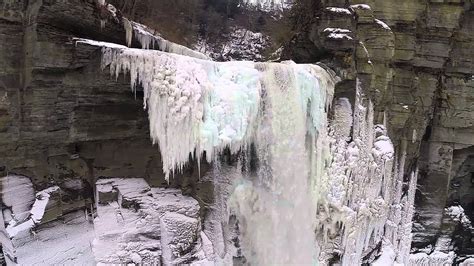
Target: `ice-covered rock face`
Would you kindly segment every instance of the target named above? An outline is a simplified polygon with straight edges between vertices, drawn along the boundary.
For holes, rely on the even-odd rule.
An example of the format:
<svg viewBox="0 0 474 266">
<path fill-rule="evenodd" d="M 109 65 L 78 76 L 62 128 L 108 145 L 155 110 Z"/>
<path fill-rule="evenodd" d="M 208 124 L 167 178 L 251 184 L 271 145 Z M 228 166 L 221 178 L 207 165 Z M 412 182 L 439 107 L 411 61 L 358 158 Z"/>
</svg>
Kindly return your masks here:
<svg viewBox="0 0 474 266">
<path fill-rule="evenodd" d="M 372 102 L 364 103 L 358 87 L 356 100 L 353 109 L 348 99 L 344 98 L 337 100 L 334 109 L 334 114 L 329 133 L 330 151 L 332 159 L 327 168 L 327 180 L 321 183 L 328 184 L 322 188 L 320 194 L 321 208 L 318 209 L 318 236 L 322 254 L 320 259 L 326 262 L 333 257 L 335 246 L 340 248 L 338 252 L 343 265 L 351 265 L 355 262 L 362 263 L 362 258 L 366 257 L 366 261 L 372 261 L 378 254 L 369 254 L 380 245 L 383 256 L 377 260 L 378 265 L 386 265 L 396 263 L 407 264 L 411 241 L 411 222 L 413 214 L 413 206 L 416 184 L 416 173 L 412 174 L 406 191 L 403 187 L 403 176 L 398 169 L 403 169 L 404 160 L 402 155 L 401 161 L 396 160 L 395 151 L 384 125 L 374 125 Z"/>
<path fill-rule="evenodd" d="M 165 263 L 214 262 L 228 264 L 237 256 L 255 265 L 327 263 L 338 256 L 344 265 L 375 260 L 377 247 L 382 246 L 384 261 L 406 263 L 411 237 L 410 233 L 416 172 L 411 178 L 405 194 L 402 171 L 404 162 L 402 148 L 400 161 L 395 160 L 395 152 L 384 125 L 373 125 L 373 106 L 358 89 L 355 103 L 343 98 L 336 101 L 332 123 L 327 122 L 335 79 L 321 67 L 313 65 L 299 65 L 292 62 L 274 63 L 236 62 L 219 63 L 175 54 L 127 48 L 123 46 L 83 40 L 87 44 L 103 47 L 103 67 L 110 67 L 111 74 L 117 77 L 122 73 L 129 73 L 133 90 L 144 89 L 144 107 L 148 110 L 151 138 L 159 146 L 163 162 L 163 169 L 169 179 L 187 163 L 190 157 L 204 157 L 215 166 L 205 180 L 211 179 L 215 186 L 214 201 L 208 207 L 206 220 L 201 221 L 199 205 L 196 200 L 182 196 L 176 191 L 151 188 L 143 179 L 101 179 L 96 183 L 97 216 L 94 220 L 94 237 L 88 235 L 95 260 L 102 263 Z M 33 226 L 42 215 L 33 210 L 45 210 L 55 191 L 55 187 L 39 192 L 29 220 Z M 224 150 L 239 159 L 234 165 L 221 167 L 221 156 Z"/>
<path fill-rule="evenodd" d="M 343 264 L 359 262 L 383 242 L 384 250 L 394 251 L 388 258 L 401 263 L 407 263 L 411 237 L 410 233 L 416 177 L 414 172 L 408 187 L 408 193 L 403 195 L 403 174 L 397 174 L 404 166 L 403 156 L 399 162 L 394 159 L 394 148 L 383 125 L 373 125 L 373 105 L 365 100 L 358 89 L 354 109 L 347 99 L 340 99 L 335 108 L 335 117 L 328 134 L 327 107 L 332 95 L 334 81 L 322 68 L 310 65 L 240 62 L 219 63 L 153 51 L 147 52 L 104 45 L 103 67 L 110 66 L 111 74 L 118 76 L 122 72 L 129 72 L 133 90 L 140 86 L 144 89 L 144 106 L 148 109 L 151 138 L 159 145 L 163 160 L 163 170 L 168 176 L 181 169 L 191 156 L 205 156 L 209 162 L 216 162 L 224 149 L 229 148 L 231 154 L 243 154 L 237 171 L 233 171 L 230 190 L 215 215 L 225 222 L 229 221 L 223 214 L 231 212 L 238 220 L 238 233 L 242 246 L 239 252 L 251 263 L 258 264 L 327 262 L 338 252 Z M 227 243 L 227 239 L 219 240 L 213 239 L 221 259 L 227 259 L 230 248 L 219 248 L 219 243 Z M 258 162 L 257 170 L 245 165 L 253 158 Z M 218 176 L 223 174 L 218 168 L 213 174 Z M 166 256 L 171 258 L 173 252 L 168 250 Z M 171 230 L 172 224 L 163 224 Z M 217 232 L 230 229 L 217 228 Z M 251 156 L 251 146 L 255 152 Z M 220 234 L 215 231 L 211 236 Z"/>
<path fill-rule="evenodd" d="M 183 167 L 194 153 L 199 159 L 204 154 L 209 162 L 215 161 L 224 149 L 229 148 L 231 154 L 248 151 L 252 143 L 255 147 L 260 167 L 256 172 L 248 171 L 240 172 L 240 178 L 231 181 L 247 180 L 252 175 L 254 182 L 244 181 L 248 184 L 238 185 L 231 193 L 232 209 L 242 226 L 241 234 L 244 256 L 254 264 L 297 263 L 310 263 L 318 257 L 314 235 L 315 200 L 310 187 L 318 182 L 317 177 L 322 174 L 324 138 L 327 126 L 326 111 L 332 95 L 334 81 L 326 71 L 316 65 L 297 65 L 291 62 L 277 63 L 232 62 L 219 63 L 154 51 L 145 51 L 104 46 L 103 66 L 110 66 L 111 73 L 117 76 L 121 71 L 129 72 L 133 90 L 140 84 L 144 91 L 144 105 L 148 110 L 151 138 L 159 145 L 163 160 L 163 170 L 168 176 Z M 171 216 L 162 222 L 165 227 L 174 230 L 171 221 L 177 217 Z M 172 250 L 163 251 L 163 257 L 172 258 Z M 278 244 L 267 245 L 272 241 Z M 258 210 L 252 205 L 259 205 Z"/>
</svg>

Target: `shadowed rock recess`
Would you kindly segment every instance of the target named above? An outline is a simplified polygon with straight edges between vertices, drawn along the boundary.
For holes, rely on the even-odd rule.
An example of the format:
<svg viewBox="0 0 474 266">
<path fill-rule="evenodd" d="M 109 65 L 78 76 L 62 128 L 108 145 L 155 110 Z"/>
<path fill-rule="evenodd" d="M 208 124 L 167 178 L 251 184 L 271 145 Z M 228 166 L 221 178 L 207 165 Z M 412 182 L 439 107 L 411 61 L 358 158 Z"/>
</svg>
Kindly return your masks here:
<svg viewBox="0 0 474 266">
<path fill-rule="evenodd" d="M 145 26 L 126 19 L 115 7 L 99 0 L 0 0 L 0 265 L 65 264 L 140 264 L 249 265 L 298 264 L 345 265 L 474 265 L 474 125 L 474 3 L 470 0 L 328 0 L 276 1 L 281 6 L 294 6 L 291 13 L 299 18 L 292 37 L 282 49 L 282 63 L 212 62 L 207 56 L 167 41 Z M 272 1 L 245 1 L 271 9 Z"/>
</svg>

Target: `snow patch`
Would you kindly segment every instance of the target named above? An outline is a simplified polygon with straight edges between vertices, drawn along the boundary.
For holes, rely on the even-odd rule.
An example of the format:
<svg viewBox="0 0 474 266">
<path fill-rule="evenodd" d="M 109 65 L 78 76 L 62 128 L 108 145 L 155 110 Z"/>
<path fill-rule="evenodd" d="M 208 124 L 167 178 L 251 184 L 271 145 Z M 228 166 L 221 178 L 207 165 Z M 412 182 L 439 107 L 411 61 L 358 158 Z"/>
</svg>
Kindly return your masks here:
<svg viewBox="0 0 474 266">
<path fill-rule="evenodd" d="M 391 31 L 391 28 L 384 22 L 378 19 L 375 19 L 375 21 L 378 25 L 382 26 L 385 30 Z"/>
<path fill-rule="evenodd" d="M 29 219 L 24 222 L 19 222 L 12 220 L 7 227 L 6 230 L 10 238 L 15 237 L 18 233 L 26 231 L 34 227 L 35 225 L 40 223 L 46 210 L 47 205 L 51 194 L 59 190 L 59 187 L 55 186 L 41 191 L 36 194 L 36 199 L 30 211 Z"/>
<path fill-rule="evenodd" d="M 474 258 L 469 258 L 460 263 L 460 266 L 470 266 L 474 265 Z"/>
<path fill-rule="evenodd" d="M 327 34 L 328 34 L 327 37 L 331 39 L 341 39 L 352 40 L 354 39 L 350 36 L 348 35 L 352 32 L 351 31 L 347 29 L 335 28 L 326 28 L 322 31 Z"/>
<path fill-rule="evenodd" d="M 428 266 L 435 265 L 452 265 L 455 258 L 455 254 L 454 252 L 444 253 L 439 251 L 435 251 L 430 254 L 423 253 L 419 253 L 411 254 L 410 256 L 409 265 L 424 265 Z"/>
<path fill-rule="evenodd" d="M 445 209 L 446 214 L 450 216 L 455 222 L 460 222 L 464 228 L 473 228 L 472 225 L 472 224 L 469 218 L 465 213 L 463 208 L 460 206 L 451 206 Z"/>
<path fill-rule="evenodd" d="M 212 43 L 208 43 L 204 40 L 199 40 L 195 46 L 196 50 L 209 56 L 210 57 L 219 61 L 247 60 L 254 61 L 262 61 L 263 59 L 262 53 L 269 43 L 269 37 L 263 34 L 264 33 L 255 32 L 242 28 L 235 27 L 231 29 L 230 34 L 223 36 L 223 38 L 227 40 L 222 44 L 216 45 Z"/>
<path fill-rule="evenodd" d="M 327 7 L 326 10 L 330 12 L 335 13 L 347 15 L 352 15 L 352 13 L 349 9 L 336 7 Z"/>
<path fill-rule="evenodd" d="M 396 258 L 396 254 L 392 247 L 386 246 L 385 245 L 382 249 L 381 254 L 372 264 L 371 262 L 371 266 L 383 266 L 394 265 L 395 260 Z"/>
<path fill-rule="evenodd" d="M 243 0 L 244 7 L 245 6 L 250 6 L 262 11 L 269 12 L 282 11 L 291 7 L 294 1 L 292 0 Z"/>
<path fill-rule="evenodd" d="M 360 9 L 367 10 L 371 10 L 371 7 L 369 5 L 365 4 L 358 4 L 354 5 L 351 5 L 350 8 L 353 9 Z"/>
</svg>

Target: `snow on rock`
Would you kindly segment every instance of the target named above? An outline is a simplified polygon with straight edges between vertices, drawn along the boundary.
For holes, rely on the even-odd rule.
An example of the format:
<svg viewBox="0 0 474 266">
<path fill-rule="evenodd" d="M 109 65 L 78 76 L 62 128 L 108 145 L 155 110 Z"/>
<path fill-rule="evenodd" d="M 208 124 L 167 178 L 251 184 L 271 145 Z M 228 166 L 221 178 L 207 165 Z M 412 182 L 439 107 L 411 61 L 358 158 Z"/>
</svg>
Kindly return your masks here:
<svg viewBox="0 0 474 266">
<path fill-rule="evenodd" d="M 203 59 L 209 59 L 209 57 L 204 54 L 186 47 L 169 41 L 163 38 L 153 30 L 144 25 L 135 22 L 131 22 L 131 26 L 133 30 L 133 35 L 140 43 L 143 49 L 157 49 L 161 51 L 166 52 L 178 54 Z"/>
<path fill-rule="evenodd" d="M 9 223 L 12 219 L 19 223 L 27 219 L 29 215 L 31 207 L 35 200 L 35 195 L 33 185 L 28 177 L 21 176 L 9 175 L 4 177 L 0 178 L 1 189 L 0 192 L 1 200 L 3 204 L 2 207 L 3 215 L 6 219 L 5 220 L 6 223 Z"/>
<path fill-rule="evenodd" d="M 356 5 L 351 5 L 350 8 L 352 9 L 356 9 L 371 10 L 371 7 L 369 5 L 365 4 L 354 4 Z"/>
<path fill-rule="evenodd" d="M 243 28 L 235 27 L 231 29 L 229 34 L 222 36 L 226 41 L 221 44 L 208 43 L 204 40 L 199 40 L 195 46 L 196 50 L 209 56 L 210 57 L 219 61 L 247 60 L 254 61 L 262 61 L 263 59 L 262 53 L 269 43 L 269 37 L 260 32 L 253 32 Z"/>
<path fill-rule="evenodd" d="M 463 208 L 460 206 L 451 206 L 447 208 L 446 207 L 445 212 L 456 222 L 460 222 L 463 227 L 468 228 L 473 228 L 472 225 L 472 224 L 469 218 L 465 213 Z"/>
<path fill-rule="evenodd" d="M 291 7 L 294 1 L 292 0 L 243 0 L 243 4 L 248 7 L 250 6 L 262 11 L 269 12 L 282 11 Z"/>
<path fill-rule="evenodd" d="M 378 25 L 382 26 L 385 30 L 391 31 L 391 29 L 387 24 L 382 21 L 378 19 L 375 19 L 375 21 Z"/>
<path fill-rule="evenodd" d="M 462 266 L 470 266 L 474 265 L 474 258 L 469 258 L 465 260 L 458 265 Z"/>
<path fill-rule="evenodd" d="M 455 254 L 454 252 L 445 253 L 437 251 L 435 251 L 430 254 L 420 252 L 420 253 L 411 254 L 409 260 L 408 266 L 427 266 L 448 265 L 453 265 Z"/>
<path fill-rule="evenodd" d="M 353 38 L 349 35 L 352 33 L 351 31 L 347 29 L 335 28 L 325 28 L 323 31 L 323 33 L 327 34 L 327 37 L 331 39 L 338 39 L 353 40 Z"/>
<path fill-rule="evenodd" d="M 186 254 L 189 254 L 193 246 L 193 243 L 197 240 L 199 220 L 198 219 L 189 217 L 178 213 L 167 212 L 160 218 L 161 242 L 163 256 L 163 260 L 170 264 L 177 265 L 175 264 L 185 263 L 189 257 L 182 257 Z"/>
<path fill-rule="evenodd" d="M 36 194 L 36 198 L 35 203 L 34 203 L 30 212 L 31 214 L 31 219 L 32 219 L 34 223 L 40 223 L 45 213 L 47 206 L 50 202 L 50 198 L 52 194 L 58 192 L 60 187 L 56 186 L 52 187 L 48 188 L 37 193 Z"/>
<path fill-rule="evenodd" d="M 129 48 L 125 46 L 113 43 L 97 41 L 88 39 L 76 38 L 74 38 L 76 45 L 79 44 L 83 44 L 88 45 L 101 47 L 108 48 L 124 49 Z"/>
<path fill-rule="evenodd" d="M 346 34 L 351 33 L 351 31 L 347 29 L 335 28 L 325 28 L 323 31 L 323 32 L 328 33 L 342 33 Z"/>
<path fill-rule="evenodd" d="M 348 15 L 352 15 L 352 13 L 349 9 L 336 7 L 328 7 L 327 6 L 326 11 L 333 13 Z"/>
<path fill-rule="evenodd" d="M 199 206 L 196 200 L 190 197 L 184 197 L 181 195 L 181 191 L 177 190 L 170 189 L 156 188 L 152 188 L 153 197 L 144 199 L 143 204 L 152 208 L 162 214 L 166 212 L 172 212 L 181 214 L 190 217 L 194 218 L 198 218 L 199 214 Z"/>
<path fill-rule="evenodd" d="M 141 178 L 102 178 L 97 181 L 97 217 L 94 221 L 94 226 L 96 237 L 93 242 L 93 251 L 97 262 L 105 264 L 141 263 L 146 264 L 158 264 L 162 263 L 167 265 L 179 262 L 189 262 L 195 259 L 191 256 L 198 251 L 193 249 L 200 236 L 199 205 L 197 201 L 190 197 L 182 196 L 181 191 L 174 189 L 152 188 Z"/>
<path fill-rule="evenodd" d="M 11 239 L 12 238 L 16 237 L 19 233 L 23 232 L 27 232 L 31 229 L 37 224 L 41 223 L 41 222 L 46 211 L 49 203 L 50 206 L 51 204 L 49 200 L 52 194 L 58 192 L 59 188 L 60 187 L 54 186 L 36 193 L 36 199 L 31 208 L 29 212 L 29 219 L 23 222 L 20 222 L 16 220 L 11 220 L 7 226 L 6 231 Z"/>
<path fill-rule="evenodd" d="M 56 186 L 45 189 L 36 193 L 36 198 L 32 204 L 30 198 L 34 191 L 31 183 L 28 178 L 20 176 L 8 176 L 3 178 L 2 187 L 2 200 L 5 204 L 2 208 L 2 215 L 0 231 L 0 241 L 3 247 L 3 251 L 11 260 L 15 260 L 20 249 L 30 241 L 33 233 L 41 223 L 47 222 L 55 219 L 63 213 L 57 211 L 59 195 L 59 187 Z M 29 210 L 25 211 L 27 207 Z M 51 199 L 53 197 L 56 199 Z"/>
<path fill-rule="evenodd" d="M 82 210 L 63 215 L 61 220 L 56 220 L 45 225 L 41 225 L 35 228 L 35 233 L 22 240 L 22 244 L 15 249 L 16 263 L 19 265 L 95 265 L 95 259 L 90 246 L 94 236 L 93 226 L 87 218 Z M 7 261 L 12 261 L 7 256 Z"/>
<path fill-rule="evenodd" d="M 157 33 L 153 30 L 149 28 L 144 25 L 129 20 L 123 17 L 123 22 L 126 33 L 126 42 L 128 46 L 131 46 L 132 38 L 135 38 L 141 45 L 143 49 L 155 49 L 166 52 L 183 55 L 187 56 L 207 60 L 211 59 L 207 55 L 178 44 L 169 41 L 163 38 Z M 74 38 L 75 44 L 79 43 L 110 48 L 123 49 L 128 48 L 127 46 L 119 45 L 120 44 L 109 43 L 79 38 Z"/>
</svg>

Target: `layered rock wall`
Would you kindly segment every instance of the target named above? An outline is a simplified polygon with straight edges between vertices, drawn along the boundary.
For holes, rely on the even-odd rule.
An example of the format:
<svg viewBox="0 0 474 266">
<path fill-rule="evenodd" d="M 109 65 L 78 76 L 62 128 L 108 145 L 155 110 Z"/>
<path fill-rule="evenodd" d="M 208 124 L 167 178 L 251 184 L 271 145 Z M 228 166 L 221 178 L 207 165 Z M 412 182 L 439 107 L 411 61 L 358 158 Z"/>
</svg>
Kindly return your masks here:
<svg viewBox="0 0 474 266">
<path fill-rule="evenodd" d="M 472 1 L 411 1 L 329 1 L 319 1 L 321 8 L 313 10 L 314 16 L 292 41 L 285 52 L 287 57 L 308 62 L 321 60 L 336 69 L 344 79 L 336 88 L 336 96 L 354 98 L 352 89 L 357 78 L 361 81 L 365 97 L 375 102 L 376 122 L 387 124 L 389 134 L 396 144 L 399 158 L 406 158 L 404 169 L 406 175 L 418 167 L 420 171 L 416 207 L 417 213 L 415 218 L 414 245 L 420 247 L 435 245 L 443 225 L 444 209 L 447 205 L 461 204 L 468 213 L 472 213 L 472 200 L 448 200 L 450 194 L 457 193 L 457 197 L 467 199 L 467 194 L 472 193 L 472 185 L 460 192 L 451 181 L 455 176 L 468 176 L 471 170 L 465 170 L 460 175 L 459 166 L 469 164 L 474 137 L 473 97 L 474 45 L 472 33 L 474 29 L 474 9 Z"/>
</svg>

